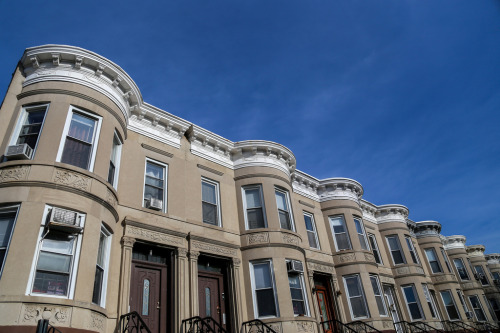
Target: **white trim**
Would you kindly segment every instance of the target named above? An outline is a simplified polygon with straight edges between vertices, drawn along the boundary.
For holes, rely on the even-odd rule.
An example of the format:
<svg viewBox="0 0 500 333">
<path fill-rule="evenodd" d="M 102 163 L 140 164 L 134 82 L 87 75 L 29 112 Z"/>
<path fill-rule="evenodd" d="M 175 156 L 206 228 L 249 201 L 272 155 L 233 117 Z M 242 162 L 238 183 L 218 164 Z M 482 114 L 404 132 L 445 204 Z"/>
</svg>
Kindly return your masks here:
<svg viewBox="0 0 500 333">
<path fill-rule="evenodd" d="M 392 261 L 394 266 L 399 265 L 407 264 L 407 262 L 399 239 L 398 234 L 392 234 L 394 235 L 389 235 L 385 237 L 388 248 L 391 255 Z M 395 263 L 395 262 L 392 251 L 389 241 L 390 236 L 395 238 L 397 243 L 398 243 L 398 250 L 400 251 L 403 261 L 403 263 Z"/>
<path fill-rule="evenodd" d="M 215 186 L 215 192 L 217 211 L 217 217 L 216 226 L 222 227 L 222 216 L 221 212 L 220 191 L 220 187 L 219 182 L 210 179 L 205 177 L 201 177 L 202 188 L 201 190 L 202 212 L 202 223 L 205 224 L 212 225 L 209 223 L 205 223 L 203 220 L 203 182 L 210 184 Z"/>
<path fill-rule="evenodd" d="M 0 265 L 0 278 L 1 280 L 2 273 L 7 259 L 11 241 L 15 228 L 20 208 L 20 204 L 16 205 L 8 206 L 4 207 L 0 207 L 0 213 L 5 213 L 14 212 L 15 210 L 15 215 L 14 220 L 7 244 L 3 261 Z"/>
<path fill-rule="evenodd" d="M 409 285 L 405 285 L 401 286 L 402 292 L 405 299 L 405 301 L 408 313 L 412 322 L 415 321 L 421 320 L 425 320 L 425 315 L 421 305 L 420 299 L 419 299 L 417 290 L 416 289 L 414 284 L 407 284 Z M 420 318 L 416 318 L 414 319 L 411 313 L 411 311 L 409 307 L 409 303 L 407 297 L 406 298 L 405 288 L 412 288 L 413 296 L 415 297 L 420 313 L 421 317 Z"/>
<path fill-rule="evenodd" d="M 164 213 L 168 212 L 167 211 L 167 194 L 168 184 L 167 180 L 168 174 L 168 164 L 163 163 L 153 159 L 146 157 L 145 160 L 144 176 L 143 189 L 142 202 L 141 206 L 145 208 L 146 208 L 144 204 L 145 198 L 146 175 L 147 165 L 147 164 L 149 160 L 152 164 L 156 164 L 164 168 L 163 172 L 164 180 L 163 178 L 164 183 L 163 188 L 163 206 L 161 211 Z"/>
<path fill-rule="evenodd" d="M 105 309 L 107 290 L 107 284 L 108 280 L 110 252 L 111 248 L 112 235 L 110 231 L 102 223 L 101 227 L 100 232 L 105 235 L 106 239 L 103 262 L 103 276 L 102 285 L 100 286 L 101 290 L 100 301 L 98 305 Z M 99 248 L 97 254 L 99 256 Z M 96 259 L 96 267 L 97 265 L 97 257 Z"/>
<path fill-rule="evenodd" d="M 113 184 L 111 184 L 115 189 L 116 190 L 117 190 L 120 167 L 121 161 L 121 155 L 122 151 L 123 143 L 115 129 L 112 144 L 112 151 L 113 153 L 113 148 L 115 144 L 114 140 L 116 139 L 117 140 L 119 144 L 117 146 L 117 155 L 115 163 L 115 172 L 113 180 Z M 110 161 L 111 163 L 111 159 L 110 157 Z"/>
<path fill-rule="evenodd" d="M 12 145 L 16 145 L 23 125 L 26 119 L 30 109 L 45 107 L 45 112 L 39 132 L 38 136 L 32 155 L 30 159 L 34 158 L 40 139 L 44 125 L 47 114 L 49 109 L 50 103 L 44 103 L 42 104 L 38 104 L 23 106 L 20 112 L 16 121 L 16 125 L 9 142 L 9 146 Z"/>
<path fill-rule="evenodd" d="M 279 307 L 276 287 L 274 271 L 273 266 L 272 259 L 263 259 L 249 262 L 250 270 L 250 274 L 252 293 L 253 306 L 254 314 L 254 318 L 262 319 L 271 318 L 275 318 L 280 317 Z M 275 306 L 276 316 L 258 316 L 257 298 L 256 291 L 255 274 L 254 269 L 254 265 L 258 264 L 262 264 L 267 263 L 270 269 L 271 279 L 273 291 Z"/>
<path fill-rule="evenodd" d="M 419 256 L 418 255 L 415 247 L 411 237 L 408 235 L 404 235 L 405 241 L 406 244 L 409 249 L 410 255 L 411 258 L 411 253 L 413 252 L 416 262 L 415 264 L 420 264 Z M 413 258 L 412 259 L 413 261 Z"/>
<path fill-rule="evenodd" d="M 276 192 L 279 192 L 285 195 L 288 211 L 287 211 L 289 215 L 290 221 L 290 227 L 291 227 L 290 231 L 296 232 L 295 226 L 291 204 L 290 199 L 289 192 L 278 187 L 275 187 L 275 201 L 276 199 Z M 279 216 L 279 208 L 277 207 L 278 220 L 280 223 L 280 227 L 281 229 L 290 230 L 281 227 L 281 222 Z M 277 203 L 277 201 L 276 200 L 276 205 Z"/>
<path fill-rule="evenodd" d="M 474 314 L 474 316 L 478 322 L 484 322 L 488 321 L 488 319 L 485 312 L 483 307 L 481 303 L 480 297 L 476 294 L 472 295 L 469 295 L 468 298 L 471 305 L 472 311 Z M 482 312 L 485 319 L 486 320 L 482 321 L 477 318 L 476 311 L 474 307 L 473 303 L 471 300 L 472 297 L 476 297 L 477 301 L 478 301 L 479 307 Z"/>
<path fill-rule="evenodd" d="M 350 236 L 347 227 L 344 215 L 336 215 L 332 216 L 329 216 L 330 227 L 332 234 L 332 235 L 334 242 L 335 248 L 337 252 L 345 250 L 351 250 L 352 248 L 352 244 L 350 240 Z M 349 246 L 349 248 L 339 250 L 336 237 L 337 234 L 334 231 L 332 223 L 332 219 L 334 219 L 335 218 L 341 218 L 345 231 L 345 232 Z"/>
<path fill-rule="evenodd" d="M 253 185 L 241 186 L 242 194 L 242 200 L 244 212 L 245 224 L 245 230 L 248 230 L 259 229 L 261 228 L 256 228 L 250 229 L 248 224 L 247 209 L 247 205 L 245 191 L 248 189 L 254 189 L 258 188 L 259 190 L 260 197 L 264 223 L 264 227 L 262 228 L 266 228 L 268 227 L 266 215 L 265 204 L 263 194 L 262 185 L 260 184 L 257 184 Z"/>
<path fill-rule="evenodd" d="M 352 320 L 356 320 L 370 318 L 370 313 L 367 302 L 360 274 L 353 274 L 351 275 L 343 276 L 344 287 L 346 292 L 346 295 L 348 302 L 350 313 Z M 351 302 L 351 295 L 350 297 L 348 286 L 347 288 L 346 278 L 353 278 L 351 277 L 356 277 L 357 279 L 358 287 L 361 292 L 361 296 L 362 298 L 366 313 L 366 316 L 359 317 L 355 317 L 353 313 Z M 355 297 L 360 297 L 358 296 L 352 296 Z M 371 285 L 371 280 L 370 283 Z"/>
<path fill-rule="evenodd" d="M 379 311 L 379 316 L 382 317 L 389 317 L 389 310 L 386 304 L 386 302 L 384 292 L 382 286 L 380 282 L 379 276 L 375 274 L 369 274 L 370 282 L 371 285 L 372 283 L 371 278 L 375 278 L 377 285 L 379 289 L 380 295 L 377 297 L 380 297 L 382 300 L 383 306 L 385 311 L 385 315 L 380 314 L 380 309 L 378 309 L 378 305 L 377 303 L 377 308 Z M 373 290 L 374 294 L 374 295 L 376 299 L 377 295 L 375 295 L 375 290 Z M 372 289 L 373 289 L 373 285 L 372 284 Z"/>
<path fill-rule="evenodd" d="M 437 309 L 437 307 L 432 296 L 428 287 L 427 283 L 421 283 L 424 294 L 425 299 L 426 298 L 427 303 L 430 303 L 432 308 L 433 313 L 434 311 L 435 317 L 434 315 L 433 317 L 431 312 L 431 317 L 435 319 L 440 319 L 439 313 Z"/>
<path fill-rule="evenodd" d="M 95 120 L 97 124 L 94 130 L 92 143 L 91 148 L 91 153 L 89 166 L 87 170 L 93 172 L 98 143 L 99 143 L 100 129 L 101 129 L 102 117 L 92 113 L 87 112 L 72 105 L 70 105 L 67 115 L 65 124 L 60 142 L 59 148 L 56 159 L 57 162 L 61 162 L 61 160 L 68 133 L 72 119 L 73 113 L 78 113 Z"/>
<path fill-rule="evenodd" d="M 42 242 L 45 230 L 45 222 L 47 221 L 47 217 L 50 211 L 54 206 L 46 205 L 44 211 L 38 237 L 37 244 L 34 254 L 30 274 L 26 291 L 26 295 L 36 296 L 40 296 L 64 299 L 74 299 L 74 292 L 78 270 L 81 245 L 83 236 L 81 232 L 75 236 L 77 239 L 74 246 L 74 255 L 68 282 L 68 295 L 64 296 L 60 296 L 41 293 L 34 293 L 32 290 L 35 279 L 37 265 Z M 80 225 L 83 229 L 85 222 L 85 214 L 76 212 L 77 216 L 80 220 Z"/>
<path fill-rule="evenodd" d="M 428 264 L 432 274 L 444 273 L 444 271 L 439 259 L 437 255 L 437 253 L 433 247 L 429 248 L 423 249 L 426 256 Z M 432 267 L 428 252 L 429 250 L 432 251 L 432 252 L 435 257 L 437 264 L 439 268 L 439 271 L 435 272 L 434 271 Z"/>
<path fill-rule="evenodd" d="M 316 241 L 317 247 L 311 247 L 310 244 L 309 245 L 310 248 L 321 250 L 321 247 L 317 233 L 316 225 L 314 217 L 314 214 L 310 213 L 306 211 L 303 211 L 303 216 L 307 216 L 310 217 L 312 223 L 313 231 Z M 307 229 L 307 225 L 306 228 L 306 233 L 312 232 L 308 230 Z M 305 224 L 305 220 L 304 218 L 304 222 Z M 307 242 L 309 243 L 309 241 Z"/>
<path fill-rule="evenodd" d="M 462 320 L 462 318 L 459 311 L 452 293 L 451 289 L 447 289 L 445 290 L 441 290 L 439 291 L 443 305 L 446 311 L 447 316 L 450 321 L 458 321 Z M 443 292 L 444 293 L 447 292 L 449 293 L 449 296 L 457 313 L 458 317 L 457 319 L 451 319 L 450 315 L 443 296 Z"/>
<path fill-rule="evenodd" d="M 356 225 L 356 220 L 359 222 L 361 229 L 363 233 L 362 236 L 363 236 L 366 248 L 367 249 L 364 249 L 361 247 L 362 250 L 369 250 L 370 248 L 367 237 L 366 232 L 362 218 L 355 216 L 353 216 L 353 219 Z M 358 233 L 356 229 L 356 233 L 358 234 L 358 241 L 359 239 L 359 231 Z"/>
<path fill-rule="evenodd" d="M 376 250 L 377 251 L 380 262 L 381 263 L 376 262 L 377 265 L 383 265 L 383 262 L 380 250 L 378 244 L 375 234 L 369 233 L 367 233 L 367 237 L 369 241 L 371 238 L 373 238 L 369 236 L 373 236 L 374 244 L 376 248 L 375 250 L 373 248 L 371 243 L 369 242 L 370 250 L 371 248 L 372 253 Z"/>
</svg>

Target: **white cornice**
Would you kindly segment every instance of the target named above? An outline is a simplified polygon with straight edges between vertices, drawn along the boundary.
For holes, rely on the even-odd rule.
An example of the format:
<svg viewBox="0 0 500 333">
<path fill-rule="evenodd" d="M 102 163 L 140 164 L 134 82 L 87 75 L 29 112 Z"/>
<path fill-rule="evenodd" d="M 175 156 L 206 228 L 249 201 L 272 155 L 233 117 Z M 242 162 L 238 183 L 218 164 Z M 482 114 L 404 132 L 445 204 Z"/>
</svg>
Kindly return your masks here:
<svg viewBox="0 0 500 333">
<path fill-rule="evenodd" d="M 420 222 L 416 222 L 415 233 L 416 237 L 418 238 L 429 237 L 433 236 L 434 237 L 438 237 L 439 239 L 441 229 L 441 225 L 439 222 L 435 221 L 418 221 Z"/>
<path fill-rule="evenodd" d="M 462 235 L 451 235 L 453 236 L 449 236 L 445 237 L 444 246 L 445 250 L 458 249 L 465 249 L 466 239 L 466 237 Z"/>
<path fill-rule="evenodd" d="M 485 259 L 487 260 L 488 264 L 500 264 L 500 254 L 498 253 L 491 253 L 493 254 L 489 254 L 485 255 Z"/>
<path fill-rule="evenodd" d="M 471 246 L 467 246 L 466 249 L 467 252 L 470 257 L 484 257 L 485 246 L 481 245 L 469 245 Z"/>
<path fill-rule="evenodd" d="M 402 205 L 396 204 L 388 204 L 386 205 L 377 206 L 377 210 L 375 214 L 376 219 L 378 224 L 393 222 L 397 222 L 406 224 L 406 220 L 408 216 L 409 212 L 408 208 Z"/>
<path fill-rule="evenodd" d="M 192 125 L 190 129 L 187 132 L 188 139 L 191 143 L 191 153 L 211 161 L 232 169 L 235 167 L 231 158 L 231 152 L 234 147 L 234 143 L 226 139 L 196 125 Z"/>
<path fill-rule="evenodd" d="M 363 199 L 361 201 L 360 199 L 360 204 L 363 214 L 363 219 L 369 221 L 373 223 L 377 223 L 376 214 L 377 210 L 377 206 Z"/>
</svg>

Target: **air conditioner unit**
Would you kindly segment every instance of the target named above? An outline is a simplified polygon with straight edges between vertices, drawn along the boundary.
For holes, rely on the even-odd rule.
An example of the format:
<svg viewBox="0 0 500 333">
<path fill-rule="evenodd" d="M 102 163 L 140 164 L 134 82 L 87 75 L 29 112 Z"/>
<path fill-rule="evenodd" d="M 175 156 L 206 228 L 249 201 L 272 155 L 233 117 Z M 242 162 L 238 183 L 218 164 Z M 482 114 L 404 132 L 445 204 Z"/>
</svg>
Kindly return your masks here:
<svg viewBox="0 0 500 333">
<path fill-rule="evenodd" d="M 80 221 L 76 212 L 70 211 L 64 209 L 58 208 L 53 208 L 50 213 L 48 225 L 49 225 L 49 228 L 56 229 L 60 229 L 65 231 L 76 232 L 81 231 Z"/>
<path fill-rule="evenodd" d="M 28 144 L 24 143 L 25 144 L 14 145 L 8 146 L 5 153 L 5 157 L 10 160 L 21 159 L 31 159 L 33 151 L 33 150 Z"/>
<path fill-rule="evenodd" d="M 301 273 L 304 271 L 302 262 L 296 260 L 292 260 L 288 262 L 287 263 L 287 270 L 288 272 Z"/>
<path fill-rule="evenodd" d="M 150 199 L 146 201 L 146 208 L 148 208 L 156 210 L 162 210 L 163 208 L 163 201 L 155 198 L 150 198 Z"/>
<path fill-rule="evenodd" d="M 470 311 L 466 311 L 466 315 L 467 319 L 472 319 L 473 317 L 473 313 Z"/>
</svg>

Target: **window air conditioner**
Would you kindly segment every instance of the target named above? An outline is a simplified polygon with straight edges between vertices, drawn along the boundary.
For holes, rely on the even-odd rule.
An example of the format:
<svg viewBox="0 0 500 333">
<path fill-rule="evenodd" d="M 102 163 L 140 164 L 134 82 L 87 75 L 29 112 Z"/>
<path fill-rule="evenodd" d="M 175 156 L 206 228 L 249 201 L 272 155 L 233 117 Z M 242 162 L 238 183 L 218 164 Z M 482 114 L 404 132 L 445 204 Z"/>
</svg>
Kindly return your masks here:
<svg viewBox="0 0 500 333">
<path fill-rule="evenodd" d="M 150 198 L 150 199 L 146 201 L 146 208 L 148 208 L 156 210 L 162 210 L 163 208 L 163 201 L 155 198 Z"/>
<path fill-rule="evenodd" d="M 473 317 L 473 313 L 471 311 L 467 311 L 466 314 L 467 319 L 472 319 Z"/>
<path fill-rule="evenodd" d="M 294 260 L 290 260 L 292 261 L 287 262 L 287 271 L 290 272 L 297 273 L 301 273 L 304 271 L 302 262 Z"/>
<path fill-rule="evenodd" d="M 68 231 L 77 232 L 81 230 L 80 222 L 78 218 L 78 213 L 59 208 L 53 208 L 50 213 L 49 220 L 48 224 L 50 228 L 63 230 Z"/>
<path fill-rule="evenodd" d="M 5 153 L 5 157 L 10 160 L 21 159 L 31 159 L 33 151 L 33 150 L 28 144 L 24 143 L 23 144 L 15 145 L 8 146 L 6 151 Z"/>
</svg>

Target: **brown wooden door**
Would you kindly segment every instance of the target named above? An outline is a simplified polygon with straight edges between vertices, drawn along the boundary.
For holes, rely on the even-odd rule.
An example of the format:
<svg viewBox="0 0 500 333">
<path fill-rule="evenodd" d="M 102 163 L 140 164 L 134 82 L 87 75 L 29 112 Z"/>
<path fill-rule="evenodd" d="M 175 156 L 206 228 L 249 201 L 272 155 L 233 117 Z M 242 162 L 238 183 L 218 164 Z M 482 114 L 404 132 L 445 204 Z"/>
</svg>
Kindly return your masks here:
<svg viewBox="0 0 500 333">
<path fill-rule="evenodd" d="M 331 307 L 331 299 L 329 296 L 327 289 L 323 286 L 318 286 L 317 284 L 316 289 L 316 295 L 318 303 L 320 315 L 321 317 L 321 321 L 329 321 L 334 319 L 333 314 Z M 333 333 L 333 323 L 324 323 L 323 326 L 323 332 L 328 333 Z"/>
<path fill-rule="evenodd" d="M 223 275 L 221 274 L 210 272 L 200 272 L 198 279 L 199 307 L 199 314 L 202 318 L 207 317 L 211 317 L 216 321 L 224 328 L 226 328 L 226 321 L 225 306 L 223 296 Z"/>
<path fill-rule="evenodd" d="M 147 325 L 151 332 L 156 333 L 162 331 L 162 327 L 165 327 L 166 321 L 166 268 L 142 263 L 132 262 L 130 304 L 130 311 L 136 311 L 140 315 Z"/>
</svg>

